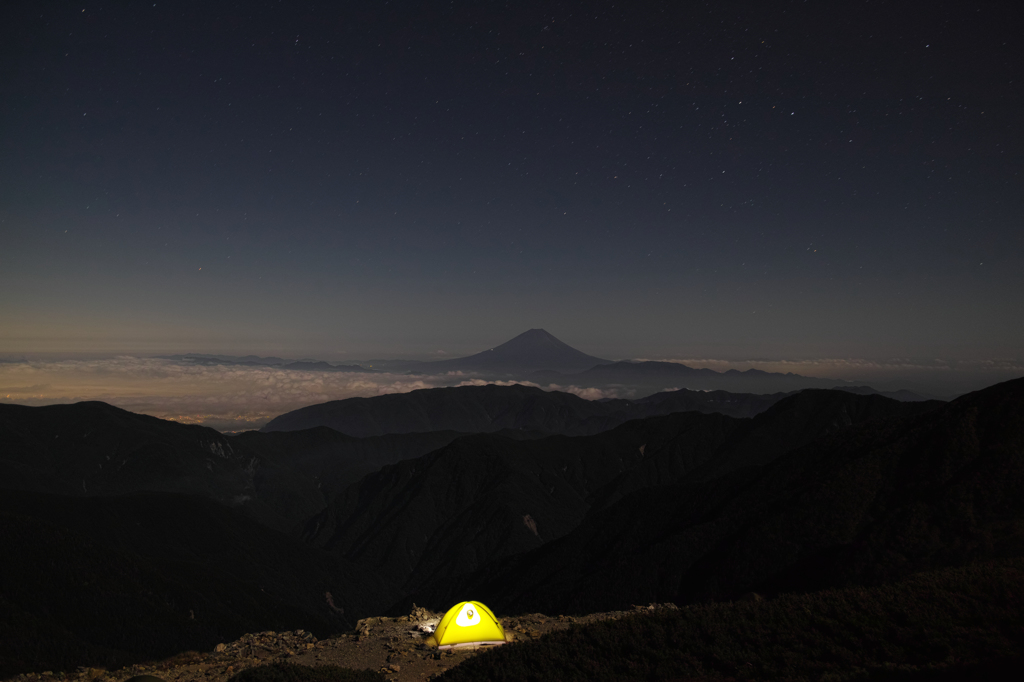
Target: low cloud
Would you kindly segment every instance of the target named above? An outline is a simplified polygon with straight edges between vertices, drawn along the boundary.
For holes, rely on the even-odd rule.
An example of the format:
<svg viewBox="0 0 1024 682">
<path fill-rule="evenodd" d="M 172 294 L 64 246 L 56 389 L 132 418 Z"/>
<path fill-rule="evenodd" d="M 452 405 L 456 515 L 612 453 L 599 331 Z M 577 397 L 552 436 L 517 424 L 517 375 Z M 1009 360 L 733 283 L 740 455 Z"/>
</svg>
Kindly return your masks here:
<svg viewBox="0 0 1024 682">
<path fill-rule="evenodd" d="M 570 393 L 587 400 L 596 400 L 614 398 L 630 397 L 636 392 L 619 387 L 602 388 L 592 387 L 581 387 L 573 385 L 565 386 L 554 384 L 543 385 L 528 381 L 509 381 L 473 379 L 460 382 L 458 386 L 476 386 L 493 385 L 506 386 L 519 385 L 539 388 L 543 390 Z"/>
<path fill-rule="evenodd" d="M 204 365 L 157 358 L 124 357 L 97 360 L 28 361 L 0 364 L 0 400 L 13 403 L 39 405 L 99 400 L 133 411 L 185 422 L 214 425 L 218 428 L 257 428 L 273 417 L 302 406 L 344 398 L 404 392 L 448 383 L 443 379 L 435 383 L 432 377 L 413 377 L 396 374 L 299 371 L 257 366 Z"/>
<path fill-rule="evenodd" d="M 457 373 L 433 376 L 384 373 L 317 372 L 262 366 L 210 365 L 160 358 L 122 356 L 108 359 L 11 362 L 0 364 L 0 401 L 34 406 L 95 400 L 106 402 L 131 411 L 187 423 L 202 424 L 223 430 L 241 430 L 258 428 L 277 415 L 308 405 L 354 397 L 366 397 L 442 386 L 497 385 L 524 385 L 573 393 L 587 399 L 618 397 L 618 391 L 572 386 L 541 386 L 533 382 L 489 381 Z"/>
<path fill-rule="evenodd" d="M 721 372 L 732 370 L 744 371 L 754 369 L 776 373 L 791 373 L 804 376 L 853 382 L 884 390 L 910 389 L 924 395 L 948 398 L 1004 381 L 1024 376 L 1024 361 L 1013 359 L 963 360 L 940 358 L 897 358 L 878 359 L 846 358 L 766 359 L 727 360 L 708 358 L 648 358 L 655 360 L 680 363 L 695 368 L 706 368 Z"/>
<path fill-rule="evenodd" d="M 109 359 L 0 362 L 0 402 L 39 405 L 100 400 L 131 411 L 183 422 L 202 424 L 223 430 L 257 429 L 276 416 L 303 406 L 354 397 L 367 397 L 443 386 L 522 385 L 570 393 L 589 400 L 636 397 L 634 389 L 622 386 L 541 385 L 530 381 L 490 381 L 459 372 L 437 375 L 412 375 L 391 373 L 302 371 L 263 366 L 208 365 L 170 359 L 123 356 Z M 873 377 L 899 377 L 900 387 L 906 377 L 946 378 L 950 390 L 973 390 L 1000 380 L 1024 375 L 1024 362 L 1009 360 L 953 361 L 938 359 L 919 360 L 899 359 L 875 360 L 853 359 L 757 360 L 737 361 L 686 358 L 669 360 L 692 366 L 720 370 L 753 368 L 771 371 L 871 382 Z M 977 385 L 958 387 L 969 376 Z"/>
<path fill-rule="evenodd" d="M 620 398 L 631 398 L 635 396 L 635 391 L 626 389 L 622 387 L 599 388 L 595 387 L 581 387 L 573 385 L 567 386 L 561 386 L 554 384 L 550 384 L 546 390 L 559 391 L 573 394 L 587 400 L 596 400 Z"/>
<path fill-rule="evenodd" d="M 527 381 L 509 381 L 495 380 L 473 379 L 461 381 L 457 386 L 483 386 L 487 385 L 510 386 L 518 385 L 538 388 L 542 388 L 539 384 Z"/>
</svg>

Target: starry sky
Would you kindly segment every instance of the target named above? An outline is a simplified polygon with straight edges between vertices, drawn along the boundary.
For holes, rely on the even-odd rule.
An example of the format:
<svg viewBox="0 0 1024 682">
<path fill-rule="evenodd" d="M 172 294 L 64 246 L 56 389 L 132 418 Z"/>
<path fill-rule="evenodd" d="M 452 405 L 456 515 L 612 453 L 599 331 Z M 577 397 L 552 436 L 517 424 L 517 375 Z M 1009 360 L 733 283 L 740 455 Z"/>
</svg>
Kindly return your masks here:
<svg viewBox="0 0 1024 682">
<path fill-rule="evenodd" d="M 612 358 L 803 359 L 812 358 L 922 358 L 977 362 L 1024 359 L 1024 219 L 1021 166 L 1021 28 L 1008 3 L 935 2 L 922 15 L 905 2 L 358 2 L 6 2 L 0 16 L 0 356 L 191 352 L 279 355 L 327 359 L 458 356 L 492 346 L 536 326 L 593 355 Z"/>
</svg>

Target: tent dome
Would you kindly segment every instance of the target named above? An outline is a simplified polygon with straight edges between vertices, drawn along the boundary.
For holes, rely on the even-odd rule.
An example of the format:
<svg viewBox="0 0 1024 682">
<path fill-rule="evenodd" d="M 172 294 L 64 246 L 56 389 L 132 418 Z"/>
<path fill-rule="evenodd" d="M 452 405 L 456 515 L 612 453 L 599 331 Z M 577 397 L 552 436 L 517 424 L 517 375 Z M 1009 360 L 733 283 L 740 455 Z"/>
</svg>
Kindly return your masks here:
<svg viewBox="0 0 1024 682">
<path fill-rule="evenodd" d="M 427 643 L 435 645 L 439 648 L 449 648 L 457 646 L 482 645 L 496 645 L 505 643 L 506 635 L 500 623 L 488 607 L 477 601 L 465 601 L 457 604 L 449 609 L 441 619 Z"/>
</svg>

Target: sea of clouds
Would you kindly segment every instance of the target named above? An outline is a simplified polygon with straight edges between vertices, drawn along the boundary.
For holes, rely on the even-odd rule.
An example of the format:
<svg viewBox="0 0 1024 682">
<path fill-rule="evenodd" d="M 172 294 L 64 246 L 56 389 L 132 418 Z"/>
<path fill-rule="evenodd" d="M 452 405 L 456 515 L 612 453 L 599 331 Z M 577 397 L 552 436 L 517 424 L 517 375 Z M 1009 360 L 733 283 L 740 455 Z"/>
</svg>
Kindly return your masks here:
<svg viewBox="0 0 1024 682">
<path fill-rule="evenodd" d="M 214 365 L 185 360 L 150 357 L 122 356 L 103 359 L 88 359 L 0 361 L 0 402 L 37 406 L 99 400 L 130 411 L 183 422 L 201 424 L 225 431 L 257 429 L 274 417 L 301 407 L 333 400 L 405 392 L 432 387 L 516 383 L 572 393 L 588 400 L 637 397 L 631 388 L 580 386 L 569 383 L 540 385 L 527 381 L 497 382 L 457 372 L 440 375 L 417 375 L 377 372 L 333 372 L 294 370 L 268 366 Z M 842 359 L 729 361 L 704 358 L 683 358 L 672 360 L 694 367 L 705 367 L 719 371 L 750 368 L 858 381 L 882 390 L 909 388 L 930 396 L 944 398 L 1024 375 L 1024 363 L 1019 361 L 873 360 Z"/>
<path fill-rule="evenodd" d="M 113 358 L 82 360 L 29 360 L 0 363 L 0 402 L 35 406 L 98 400 L 130 411 L 183 422 L 201 424 L 225 431 L 257 429 L 276 416 L 307 405 L 354 397 L 366 397 L 444 386 L 523 383 L 549 390 L 561 390 L 588 399 L 632 396 L 626 389 L 604 389 L 553 384 L 542 386 L 529 382 L 494 382 L 459 373 L 432 376 L 369 372 L 333 372 L 292 370 L 266 366 L 213 365 L 163 358 L 121 356 Z"/>
</svg>

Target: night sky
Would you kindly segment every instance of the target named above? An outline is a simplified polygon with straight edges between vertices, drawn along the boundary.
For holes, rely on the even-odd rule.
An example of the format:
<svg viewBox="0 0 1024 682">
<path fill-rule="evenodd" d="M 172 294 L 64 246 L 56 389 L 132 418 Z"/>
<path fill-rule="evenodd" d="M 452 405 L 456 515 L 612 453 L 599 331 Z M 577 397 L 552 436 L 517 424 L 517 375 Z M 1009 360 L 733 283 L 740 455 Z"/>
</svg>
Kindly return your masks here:
<svg viewBox="0 0 1024 682">
<path fill-rule="evenodd" d="M 257 353 L 333 359 L 469 355 L 537 326 L 588 353 L 609 358 L 921 358 L 971 361 L 1024 360 L 1024 219 L 1021 166 L 1021 26 L 1008 3 L 933 3 L 921 14 L 912 3 L 450 2 L 32 2 L 5 2 L 0 16 L 0 354 L 11 359 L 39 353 Z"/>
</svg>

